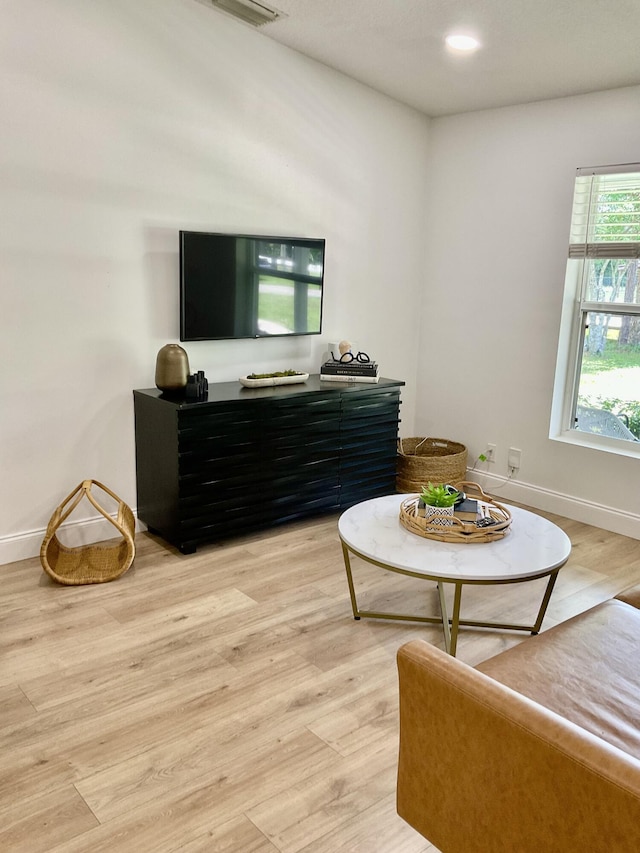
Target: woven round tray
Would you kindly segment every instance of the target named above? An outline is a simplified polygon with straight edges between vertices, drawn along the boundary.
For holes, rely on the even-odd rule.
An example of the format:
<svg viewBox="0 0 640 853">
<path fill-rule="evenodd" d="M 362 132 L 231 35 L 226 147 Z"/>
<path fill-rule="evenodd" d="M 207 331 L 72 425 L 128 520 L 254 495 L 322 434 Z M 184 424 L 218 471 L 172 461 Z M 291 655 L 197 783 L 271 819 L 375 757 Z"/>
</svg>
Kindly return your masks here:
<svg viewBox="0 0 640 853">
<path fill-rule="evenodd" d="M 418 514 L 420 499 L 418 495 L 409 497 L 400 503 L 400 523 L 409 531 L 423 537 L 445 542 L 467 544 L 491 542 L 503 538 L 509 531 L 512 519 L 511 514 L 507 507 L 495 501 L 485 494 L 479 484 L 461 481 L 454 486 L 465 493 L 466 497 L 478 501 L 485 516 L 490 516 L 495 523 L 486 527 L 480 527 L 474 522 L 461 520 L 454 515 L 451 519 L 451 524 L 447 526 L 436 526 L 430 523 L 429 518 Z"/>
<path fill-rule="evenodd" d="M 446 439 L 429 437 L 411 437 L 398 440 L 396 491 L 403 493 L 409 493 L 420 490 L 430 482 L 434 484 L 454 483 L 463 480 L 466 474 L 467 450 L 464 444 Z"/>
</svg>

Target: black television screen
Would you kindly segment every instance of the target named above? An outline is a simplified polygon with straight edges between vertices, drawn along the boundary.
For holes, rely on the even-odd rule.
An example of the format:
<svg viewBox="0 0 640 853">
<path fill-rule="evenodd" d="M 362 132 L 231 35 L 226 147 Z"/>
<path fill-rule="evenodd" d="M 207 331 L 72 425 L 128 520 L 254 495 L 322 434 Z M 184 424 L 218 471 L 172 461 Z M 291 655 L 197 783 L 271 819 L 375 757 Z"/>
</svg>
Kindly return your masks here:
<svg viewBox="0 0 640 853">
<path fill-rule="evenodd" d="M 252 338 L 291 335 L 312 335 L 321 333 L 324 258 L 325 240 L 321 239 L 236 235 L 187 231 L 180 231 L 180 341 Z"/>
</svg>

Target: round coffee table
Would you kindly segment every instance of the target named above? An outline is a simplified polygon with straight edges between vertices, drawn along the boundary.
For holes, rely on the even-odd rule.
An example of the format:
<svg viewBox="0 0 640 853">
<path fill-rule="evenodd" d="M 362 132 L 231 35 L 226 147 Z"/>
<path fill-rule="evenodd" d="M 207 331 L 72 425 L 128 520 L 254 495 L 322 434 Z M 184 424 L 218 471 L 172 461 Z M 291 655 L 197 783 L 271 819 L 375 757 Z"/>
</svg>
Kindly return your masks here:
<svg viewBox="0 0 640 853">
<path fill-rule="evenodd" d="M 506 537 L 494 541 L 478 543 L 449 543 L 425 538 L 406 530 L 399 521 L 400 502 L 410 496 L 394 494 L 356 504 L 341 514 L 338 524 L 354 618 L 366 617 L 442 624 L 447 652 L 455 656 L 459 626 L 483 627 L 506 630 L 523 630 L 535 634 L 540 630 L 559 570 L 566 562 L 571 552 L 571 543 L 567 535 L 556 525 L 544 518 L 526 510 L 511 506 L 512 522 Z M 441 617 L 420 616 L 360 610 L 357 603 L 351 565 L 350 554 L 389 571 L 436 582 L 440 601 Z M 461 588 L 466 584 L 496 584 L 517 583 L 545 577 L 549 578 L 534 625 L 523 625 L 465 620 L 460 619 Z M 450 618 L 447 613 L 444 591 L 446 583 L 454 587 L 453 610 Z"/>
</svg>

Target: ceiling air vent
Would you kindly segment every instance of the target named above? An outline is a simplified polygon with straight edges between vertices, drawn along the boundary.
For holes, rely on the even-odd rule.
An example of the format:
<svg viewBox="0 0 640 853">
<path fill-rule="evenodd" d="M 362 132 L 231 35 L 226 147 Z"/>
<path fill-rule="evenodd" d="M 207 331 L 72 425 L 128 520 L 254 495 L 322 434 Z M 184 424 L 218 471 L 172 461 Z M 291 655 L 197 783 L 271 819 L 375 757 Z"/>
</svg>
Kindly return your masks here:
<svg viewBox="0 0 640 853">
<path fill-rule="evenodd" d="M 259 27 L 265 24 L 273 22 L 279 18 L 284 17 L 283 13 L 277 11 L 253 0 L 210 0 L 211 5 L 255 27 Z"/>
</svg>

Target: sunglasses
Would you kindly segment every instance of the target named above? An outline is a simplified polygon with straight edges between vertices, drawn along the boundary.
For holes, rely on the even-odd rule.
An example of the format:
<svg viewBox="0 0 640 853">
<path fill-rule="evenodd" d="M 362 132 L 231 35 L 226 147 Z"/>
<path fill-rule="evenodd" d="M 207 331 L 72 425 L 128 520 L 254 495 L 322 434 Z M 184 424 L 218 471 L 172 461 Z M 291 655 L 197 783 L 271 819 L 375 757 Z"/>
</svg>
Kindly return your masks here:
<svg viewBox="0 0 640 853">
<path fill-rule="evenodd" d="M 355 355 L 350 351 L 342 354 L 337 360 L 332 350 L 331 354 L 334 361 L 338 361 L 342 363 L 349 363 L 355 361 L 362 363 L 370 363 L 370 358 L 367 354 L 363 352 L 359 352 Z"/>
</svg>

